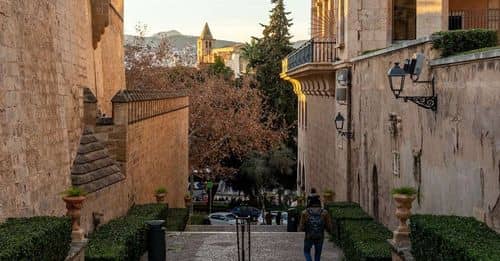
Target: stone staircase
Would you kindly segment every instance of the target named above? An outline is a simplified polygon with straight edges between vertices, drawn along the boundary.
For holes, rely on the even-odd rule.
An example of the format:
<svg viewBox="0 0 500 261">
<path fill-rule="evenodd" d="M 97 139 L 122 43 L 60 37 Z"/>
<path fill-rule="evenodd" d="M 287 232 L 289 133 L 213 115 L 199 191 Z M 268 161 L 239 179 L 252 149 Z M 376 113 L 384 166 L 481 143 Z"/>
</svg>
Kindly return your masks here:
<svg viewBox="0 0 500 261">
<path fill-rule="evenodd" d="M 233 225 L 187 225 L 185 232 L 236 232 L 236 227 Z M 287 227 L 283 225 L 252 225 L 251 228 L 251 232 L 287 232 Z"/>
</svg>

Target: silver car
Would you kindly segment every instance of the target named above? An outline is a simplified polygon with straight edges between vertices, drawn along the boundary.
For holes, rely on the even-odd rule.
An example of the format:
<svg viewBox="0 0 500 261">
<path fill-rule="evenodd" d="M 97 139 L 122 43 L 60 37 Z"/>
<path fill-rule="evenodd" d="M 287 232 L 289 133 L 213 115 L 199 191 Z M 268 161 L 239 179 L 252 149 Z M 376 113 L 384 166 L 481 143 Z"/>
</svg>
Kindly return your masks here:
<svg viewBox="0 0 500 261">
<path fill-rule="evenodd" d="M 236 223 L 236 216 L 233 214 L 229 212 L 215 212 L 217 213 L 213 213 L 208 216 L 211 225 L 235 225 Z"/>
</svg>

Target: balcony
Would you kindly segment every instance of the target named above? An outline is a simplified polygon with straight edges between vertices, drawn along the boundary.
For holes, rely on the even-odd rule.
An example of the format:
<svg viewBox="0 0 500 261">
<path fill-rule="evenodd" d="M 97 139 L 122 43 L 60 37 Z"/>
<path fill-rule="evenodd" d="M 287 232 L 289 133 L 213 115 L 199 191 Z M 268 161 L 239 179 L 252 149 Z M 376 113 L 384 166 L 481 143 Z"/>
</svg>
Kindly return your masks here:
<svg viewBox="0 0 500 261">
<path fill-rule="evenodd" d="M 450 10 L 449 15 L 449 30 L 472 29 L 480 28 L 485 29 L 500 30 L 500 9 L 480 9 L 478 10 Z"/>
<path fill-rule="evenodd" d="M 308 64 L 330 64 L 337 61 L 336 54 L 335 41 L 323 41 L 319 40 L 311 39 L 304 44 L 296 50 L 287 56 L 287 57 L 283 62 L 283 73 L 297 68 L 303 65 Z"/>
</svg>

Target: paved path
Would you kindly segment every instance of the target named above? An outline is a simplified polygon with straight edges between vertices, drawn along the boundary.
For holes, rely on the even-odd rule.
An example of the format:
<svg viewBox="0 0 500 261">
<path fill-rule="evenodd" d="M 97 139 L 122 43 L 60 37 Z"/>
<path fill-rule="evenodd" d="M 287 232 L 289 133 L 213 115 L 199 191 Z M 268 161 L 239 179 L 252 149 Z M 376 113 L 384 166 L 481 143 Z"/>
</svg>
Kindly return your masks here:
<svg viewBox="0 0 500 261">
<path fill-rule="evenodd" d="M 184 261 L 237 261 L 236 233 L 232 232 L 172 232 L 167 234 L 167 260 Z M 252 260 L 265 261 L 301 261 L 305 260 L 303 256 L 303 233 L 271 232 L 254 232 L 251 234 L 252 240 Z M 342 260 L 341 250 L 336 247 L 332 242 L 325 241 L 322 260 L 335 261 Z"/>
</svg>

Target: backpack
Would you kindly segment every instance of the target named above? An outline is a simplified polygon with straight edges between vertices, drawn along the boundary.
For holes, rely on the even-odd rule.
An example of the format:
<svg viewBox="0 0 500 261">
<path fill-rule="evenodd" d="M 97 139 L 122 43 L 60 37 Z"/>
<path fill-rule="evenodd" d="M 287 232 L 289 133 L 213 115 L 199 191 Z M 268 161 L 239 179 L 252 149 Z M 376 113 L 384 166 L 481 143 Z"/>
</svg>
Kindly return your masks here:
<svg viewBox="0 0 500 261">
<path fill-rule="evenodd" d="M 307 208 L 308 218 L 306 224 L 306 236 L 311 240 L 320 240 L 324 238 L 324 233 L 325 223 L 322 218 L 321 216 L 324 210 L 322 209 L 318 212 L 313 211 L 310 207 L 308 210 Z"/>
</svg>

